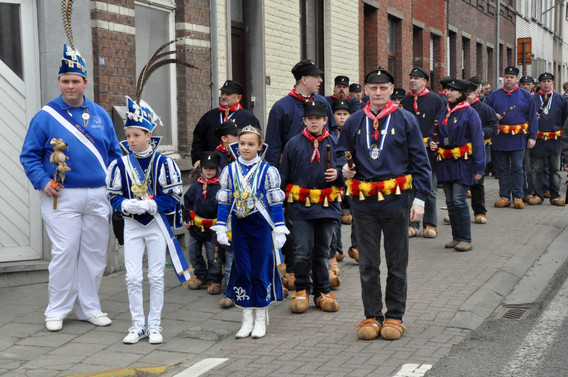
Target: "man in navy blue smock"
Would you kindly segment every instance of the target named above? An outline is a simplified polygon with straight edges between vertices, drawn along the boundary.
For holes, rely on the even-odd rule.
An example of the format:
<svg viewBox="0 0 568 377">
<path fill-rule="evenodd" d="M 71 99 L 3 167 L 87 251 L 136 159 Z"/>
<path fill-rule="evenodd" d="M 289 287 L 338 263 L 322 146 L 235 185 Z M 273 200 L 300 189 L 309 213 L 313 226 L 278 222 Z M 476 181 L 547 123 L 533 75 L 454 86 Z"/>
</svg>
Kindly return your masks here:
<svg viewBox="0 0 568 377">
<path fill-rule="evenodd" d="M 430 91 L 426 86 L 430 77 L 424 68 L 420 67 L 414 67 L 410 73 L 410 90 L 401 101 L 402 107 L 413 114 L 419 123 L 425 145 L 426 146 L 428 135 L 431 135 L 434 125 L 434 120 L 438 112 L 445 106 L 440 96 Z M 436 165 L 436 156 L 434 152 L 427 148 L 429 158 L 432 169 L 432 189 L 425 201 L 424 215 L 423 224 L 424 228 L 423 235 L 426 238 L 437 238 L 437 222 L 436 199 L 437 184 L 435 163 Z M 409 226 L 409 237 L 417 236 L 420 226 L 420 222 L 412 222 Z"/>
<path fill-rule="evenodd" d="M 302 132 L 305 126 L 302 120 L 304 114 L 303 105 L 305 102 L 313 100 L 326 101 L 328 122 L 325 127 L 335 137 L 337 133 L 337 127 L 331 107 L 324 97 L 317 93 L 321 84 L 323 72 L 317 67 L 313 61 L 307 59 L 299 62 L 292 68 L 292 73 L 296 81 L 296 83 L 290 93 L 276 102 L 270 110 L 266 131 L 265 142 L 269 145 L 265 157 L 265 161 L 278 168 L 282 151 L 286 143 L 294 136 Z"/>
<path fill-rule="evenodd" d="M 477 77 L 473 77 L 469 79 L 467 90 L 466 88 L 467 101 L 474 110 L 478 113 L 481 123 L 485 147 L 485 156 L 486 166 L 490 161 L 491 154 L 490 149 L 490 143 L 491 139 L 498 129 L 498 120 L 495 111 L 485 103 L 481 102 L 479 96 L 482 91 L 481 80 Z M 483 224 L 487 223 L 487 212 L 485 204 L 484 177 L 475 182 L 470 186 L 471 196 L 471 204 L 474 214 L 474 222 L 478 224 Z"/>
<path fill-rule="evenodd" d="M 350 97 L 349 88 L 350 86 L 349 81 L 349 77 L 341 75 L 335 77 L 334 82 L 334 86 L 333 95 L 325 97 L 329 104 L 333 107 L 334 103 L 340 100 L 348 101 L 347 102 L 350 108 L 350 113 L 352 114 L 357 111 L 361 109 L 361 102 L 358 98 Z"/>
<path fill-rule="evenodd" d="M 499 122 L 499 128 L 497 133 L 492 139 L 492 147 L 495 159 L 494 163 L 497 167 L 499 182 L 499 193 L 500 199 L 493 204 L 498 208 L 509 207 L 513 199 L 515 209 L 524 209 L 523 196 L 523 187 L 524 175 L 523 164 L 525 149 L 530 149 L 534 147 L 536 141 L 538 126 L 536 115 L 536 105 L 529 92 L 520 88 L 517 84 L 518 69 L 513 66 L 507 66 L 504 73 L 504 84 L 502 88 L 491 92 L 486 103 L 496 111 Z"/>
<path fill-rule="evenodd" d="M 304 103 L 310 101 L 323 101 L 326 105 L 326 110 L 328 121 L 325 127 L 334 138 L 337 134 L 337 127 L 331 107 L 324 97 L 317 93 L 321 84 L 323 72 L 317 67 L 313 61 L 308 59 L 298 62 L 291 70 L 296 82 L 289 94 L 276 102 L 270 110 L 266 131 L 265 141 L 268 147 L 264 160 L 277 168 L 280 164 L 281 154 L 287 142 L 293 137 L 301 133 L 305 127 L 302 119 L 304 115 Z M 294 290 L 294 265 L 292 248 L 294 243 L 294 235 L 290 234 L 284 247 L 285 261 L 287 271 L 283 281 L 285 287 Z M 292 219 L 286 214 L 287 226 L 291 229 L 293 225 Z"/>
<path fill-rule="evenodd" d="M 531 151 L 531 159 L 532 183 L 536 195 L 529 199 L 529 204 L 538 204 L 542 203 L 544 195 L 543 182 L 543 174 L 545 161 L 548 161 L 550 193 L 550 203 L 559 206 L 565 206 L 565 201 L 559 195 L 561 180 L 560 176 L 562 147 L 560 138 L 562 134 L 562 129 L 568 116 L 568 103 L 564 96 L 558 93 L 553 90 L 554 76 L 550 73 L 544 73 L 539 76 L 540 90 L 532 96 L 537 107 L 538 119 L 538 128 L 536 144 Z"/>
<path fill-rule="evenodd" d="M 417 120 L 413 115 L 393 104 L 389 97 L 393 91 L 394 78 L 389 71 L 380 68 L 367 74 L 365 81 L 365 89 L 370 98 L 363 110 L 352 115 L 346 122 L 340 135 L 336 154 L 347 184 L 349 194 L 353 195 L 352 206 L 353 220 L 356 224 L 359 256 L 359 266 L 365 319 L 359 324 L 358 336 L 362 339 L 375 339 L 379 334 L 386 339 L 400 339 L 405 328 L 402 323 L 406 305 L 408 252 L 409 248 L 408 229 L 409 221 L 419 221 L 424 214 L 424 202 L 431 189 L 431 170 L 422 135 Z M 388 272 L 385 301 L 388 310 L 384 314 L 380 280 L 380 254 L 381 234 L 384 235 L 385 256 Z M 350 167 L 344 152 L 351 152 L 354 164 Z M 411 186 L 414 190 L 415 198 L 411 199 Z"/>
<path fill-rule="evenodd" d="M 252 125 L 256 128 L 260 129 L 260 122 L 251 112 L 243 108 L 240 102 L 244 93 L 243 87 L 237 82 L 233 80 L 227 80 L 220 89 L 221 93 L 219 99 L 220 107 L 211 110 L 204 114 L 198 122 L 193 133 L 193 137 L 191 155 L 194 170 L 198 168 L 202 155 L 206 151 L 213 151 L 219 145 L 220 139 L 214 134 L 217 126 L 228 120 L 234 120 L 238 126 L 239 130 L 248 125 Z"/>
</svg>

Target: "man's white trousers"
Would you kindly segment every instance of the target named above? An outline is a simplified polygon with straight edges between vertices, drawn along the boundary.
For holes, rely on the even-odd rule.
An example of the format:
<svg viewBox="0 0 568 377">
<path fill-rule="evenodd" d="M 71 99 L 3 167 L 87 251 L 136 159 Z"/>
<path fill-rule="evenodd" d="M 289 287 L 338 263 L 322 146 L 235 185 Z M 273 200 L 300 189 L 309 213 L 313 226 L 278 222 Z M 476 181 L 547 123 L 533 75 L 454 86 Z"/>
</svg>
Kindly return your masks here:
<svg viewBox="0 0 568 377">
<path fill-rule="evenodd" d="M 46 318 L 52 317 L 63 318 L 73 309 L 78 319 L 86 319 L 101 314 L 101 310 L 98 292 L 106 264 L 106 257 L 109 244 L 109 232 L 110 206 L 106 196 L 106 186 L 95 188 L 65 188 L 60 191 L 56 210 L 53 210 L 53 198 L 47 196 L 40 190 L 41 213 L 46 226 L 46 230 L 52 244 L 48 289 L 49 293 L 49 303 L 45 313 Z"/>
</svg>

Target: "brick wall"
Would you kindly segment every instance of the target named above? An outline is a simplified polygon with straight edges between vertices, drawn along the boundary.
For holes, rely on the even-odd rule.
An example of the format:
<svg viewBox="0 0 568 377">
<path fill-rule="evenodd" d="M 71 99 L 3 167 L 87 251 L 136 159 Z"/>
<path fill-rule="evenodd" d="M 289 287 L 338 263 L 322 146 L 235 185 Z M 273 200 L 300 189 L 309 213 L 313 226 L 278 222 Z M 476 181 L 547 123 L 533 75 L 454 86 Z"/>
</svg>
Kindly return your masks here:
<svg viewBox="0 0 568 377">
<path fill-rule="evenodd" d="M 113 105 L 124 105 L 124 95 L 134 95 L 136 82 L 136 61 L 131 57 L 135 56 L 134 0 L 120 0 L 106 1 L 100 0 L 91 2 L 91 10 L 93 49 L 93 80 L 94 100 L 110 113 Z"/>
<path fill-rule="evenodd" d="M 428 85 L 436 91 L 440 90 L 439 80 L 447 74 L 446 59 L 446 0 L 436 0 L 434 1 L 414 1 L 412 4 L 412 21 L 414 30 L 420 30 L 421 32 L 417 34 L 421 42 L 421 48 L 414 48 L 415 53 L 413 61 L 415 65 L 424 67 L 429 73 L 433 67 L 433 74 Z M 432 38 L 436 41 L 434 45 L 433 61 L 431 61 L 431 53 L 430 48 Z M 414 40 L 418 39 L 415 36 Z"/>
<path fill-rule="evenodd" d="M 193 137 L 193 131 L 197 123 L 203 114 L 211 109 L 211 72 L 210 17 L 209 0 L 178 0 L 176 11 L 176 37 L 192 36 L 184 40 L 185 47 L 191 50 L 180 55 L 185 60 L 195 65 L 199 69 L 190 69 L 177 65 L 177 95 L 178 117 L 178 149 L 183 157 L 188 157 L 191 150 L 191 145 Z"/>
<path fill-rule="evenodd" d="M 398 47 L 396 52 L 398 61 L 397 68 L 398 74 L 395 78 L 395 86 L 408 87 L 408 75 L 413 65 L 413 51 L 411 9 L 412 0 L 378 0 L 369 5 L 359 4 L 359 14 L 360 20 L 359 25 L 359 54 L 362 58 L 359 63 L 360 75 L 360 82 L 364 84 L 365 71 L 369 71 L 380 66 L 388 68 L 388 21 L 390 17 L 398 22 Z"/>
<path fill-rule="evenodd" d="M 124 95 L 134 96 L 137 78 L 136 73 L 135 9 L 134 0 L 99 0 L 91 2 L 91 12 L 94 62 L 93 63 L 94 99 L 110 113 L 115 105 L 124 105 Z M 184 156 L 189 155 L 193 130 L 201 115 L 210 109 L 211 97 L 210 93 L 211 73 L 209 17 L 209 0 L 177 0 L 175 14 L 175 37 L 192 36 L 177 44 L 177 48 L 188 48 L 192 51 L 181 53 L 178 57 L 198 66 L 198 70 L 186 68 L 180 65 L 176 65 L 177 101 L 177 129 L 178 151 Z"/>
<path fill-rule="evenodd" d="M 474 4 L 463 0 L 449 0 L 448 5 L 448 29 L 455 32 L 455 51 L 448 51 L 456 56 L 455 62 L 449 67 L 449 71 L 459 77 L 468 78 L 475 75 L 495 86 L 498 76 L 502 76 L 502 72 L 497 72 L 498 69 L 493 62 L 488 62 L 487 48 L 493 48 L 493 57 L 497 54 L 499 44 L 496 38 L 496 8 L 494 2 L 487 2 Z M 507 48 L 512 48 L 513 56 L 516 57 L 515 10 L 511 6 L 501 3 L 501 26 L 500 41 L 503 45 L 503 53 L 501 57 L 501 71 L 507 64 Z M 465 57 L 467 69 L 462 73 L 461 51 L 463 46 L 462 42 L 464 38 L 469 40 L 470 47 L 469 52 Z M 478 43 L 482 45 L 482 55 L 478 57 L 477 48 Z M 453 44 L 449 47 L 454 48 Z"/>
</svg>

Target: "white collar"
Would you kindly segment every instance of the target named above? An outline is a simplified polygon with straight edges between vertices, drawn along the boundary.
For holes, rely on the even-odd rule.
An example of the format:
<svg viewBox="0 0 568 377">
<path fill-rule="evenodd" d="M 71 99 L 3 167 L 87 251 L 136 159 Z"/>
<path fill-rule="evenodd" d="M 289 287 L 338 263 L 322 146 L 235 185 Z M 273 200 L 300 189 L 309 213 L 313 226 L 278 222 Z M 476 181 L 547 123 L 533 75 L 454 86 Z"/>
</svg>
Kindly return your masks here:
<svg viewBox="0 0 568 377">
<path fill-rule="evenodd" d="M 146 158 L 150 156 L 153 152 L 153 150 L 152 146 L 149 146 L 148 149 L 142 152 L 138 152 L 132 151 L 136 158 Z"/>
<path fill-rule="evenodd" d="M 255 164 L 260 160 L 260 156 L 257 155 L 256 157 L 251 160 L 244 160 L 241 155 L 238 158 L 239 163 L 240 163 L 246 166 L 251 166 Z"/>
</svg>

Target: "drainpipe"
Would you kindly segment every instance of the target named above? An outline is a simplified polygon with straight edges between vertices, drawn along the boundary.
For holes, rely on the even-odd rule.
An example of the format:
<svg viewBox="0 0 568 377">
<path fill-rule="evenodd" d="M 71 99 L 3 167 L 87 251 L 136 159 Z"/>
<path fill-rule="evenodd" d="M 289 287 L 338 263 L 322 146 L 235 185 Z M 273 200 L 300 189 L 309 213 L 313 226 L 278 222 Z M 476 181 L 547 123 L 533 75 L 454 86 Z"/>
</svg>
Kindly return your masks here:
<svg viewBox="0 0 568 377">
<path fill-rule="evenodd" d="M 500 0 L 497 0 L 497 8 L 496 12 L 497 18 L 496 33 L 497 37 L 496 38 L 496 69 L 497 73 L 496 77 L 497 79 L 497 83 L 495 83 L 497 89 L 499 76 L 501 72 L 499 69 L 500 63 Z"/>
<path fill-rule="evenodd" d="M 217 9 L 216 0 L 210 0 L 210 42 L 211 64 L 211 107 L 217 107 L 219 94 L 218 89 L 218 52 L 217 13 Z"/>
</svg>

